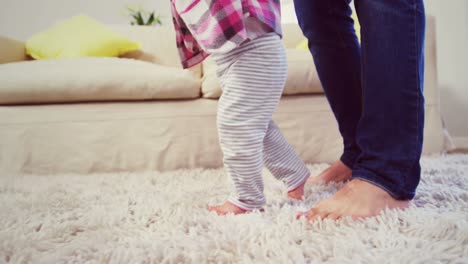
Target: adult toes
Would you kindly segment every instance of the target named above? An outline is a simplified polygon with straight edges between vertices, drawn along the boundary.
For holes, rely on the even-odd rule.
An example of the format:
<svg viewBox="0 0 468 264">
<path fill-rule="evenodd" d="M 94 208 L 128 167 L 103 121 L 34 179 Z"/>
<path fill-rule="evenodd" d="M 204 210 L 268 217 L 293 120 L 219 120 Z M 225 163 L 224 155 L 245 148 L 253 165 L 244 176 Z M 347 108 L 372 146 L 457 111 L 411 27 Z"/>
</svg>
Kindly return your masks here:
<svg viewBox="0 0 468 264">
<path fill-rule="evenodd" d="M 351 215 L 351 219 L 354 221 L 363 219 L 375 216 L 377 214 L 363 214 L 361 215 Z"/>
<path fill-rule="evenodd" d="M 296 214 L 296 220 L 298 220 L 302 218 L 303 217 L 307 217 L 307 213 L 305 212 L 300 212 Z"/>
<path fill-rule="evenodd" d="M 321 219 L 324 219 L 328 214 L 328 212 L 320 211 L 316 208 L 312 208 L 309 212 L 307 216 L 307 220 L 311 222 Z"/>
<path fill-rule="evenodd" d="M 339 220 L 341 217 L 341 215 L 337 213 L 330 213 L 326 218 L 334 221 Z"/>
</svg>

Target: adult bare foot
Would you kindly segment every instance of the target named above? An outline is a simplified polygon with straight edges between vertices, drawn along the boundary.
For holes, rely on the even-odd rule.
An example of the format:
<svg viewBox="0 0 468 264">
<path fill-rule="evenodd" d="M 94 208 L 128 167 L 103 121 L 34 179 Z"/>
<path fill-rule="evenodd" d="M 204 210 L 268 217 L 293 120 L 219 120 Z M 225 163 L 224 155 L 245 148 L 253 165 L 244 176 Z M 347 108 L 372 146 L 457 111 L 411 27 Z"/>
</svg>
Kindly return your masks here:
<svg viewBox="0 0 468 264">
<path fill-rule="evenodd" d="M 309 178 L 308 182 L 314 184 L 322 183 L 327 184 L 331 182 L 343 182 L 347 181 L 351 179 L 352 170 L 347 166 L 340 160 L 339 160 L 334 163 L 328 168 L 319 175 L 318 176 Z"/>
<path fill-rule="evenodd" d="M 250 211 L 241 208 L 227 201 L 223 204 L 218 206 L 209 206 L 208 209 L 209 211 L 213 211 L 215 212 L 219 215 L 225 215 L 231 213 L 235 215 L 239 214 L 243 214 L 248 212 Z"/>
<path fill-rule="evenodd" d="M 297 200 L 301 200 L 303 199 L 304 191 L 304 187 L 306 183 L 309 180 L 305 180 L 302 184 L 295 189 L 288 192 L 288 197 Z"/>
<path fill-rule="evenodd" d="M 409 201 L 401 201 L 395 199 L 382 189 L 372 184 L 362 180 L 354 179 L 346 184 L 344 187 L 331 197 L 318 203 L 316 207 L 304 214 L 309 221 L 314 221 L 318 219 L 329 219 L 336 220 L 342 217 L 350 216 L 354 219 L 364 218 L 378 215 L 383 209 L 396 209 L 394 208 L 404 209 L 409 206 Z"/>
</svg>

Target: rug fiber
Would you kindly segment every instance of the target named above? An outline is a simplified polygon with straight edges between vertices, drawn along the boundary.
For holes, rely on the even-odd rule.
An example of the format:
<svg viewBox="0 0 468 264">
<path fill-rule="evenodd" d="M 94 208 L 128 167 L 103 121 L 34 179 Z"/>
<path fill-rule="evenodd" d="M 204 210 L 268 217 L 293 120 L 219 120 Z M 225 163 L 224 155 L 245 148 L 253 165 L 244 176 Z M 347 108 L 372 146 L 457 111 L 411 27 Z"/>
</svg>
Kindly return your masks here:
<svg viewBox="0 0 468 264">
<path fill-rule="evenodd" d="M 189 170 L 161 173 L 152 172 L 88 175 L 84 176 L 72 175 L 10 177 L 6 175 L 0 175 L 0 263 L 325 263 L 468 263 L 468 155 L 449 155 L 437 157 L 426 157 L 422 160 L 423 172 L 417 195 L 407 211 L 387 211 L 375 218 L 356 221 L 345 219 L 335 222 L 326 220 L 310 224 L 302 220 L 295 220 L 296 212 L 312 206 L 318 201 L 333 194 L 341 185 L 335 184 L 316 186 L 306 185 L 306 201 L 300 203 L 285 199 L 285 187 L 265 171 L 265 190 L 267 205 L 265 212 L 236 216 L 219 217 L 205 210 L 207 204 L 216 204 L 224 201 L 228 192 L 228 180 L 223 170 Z M 325 164 L 308 166 L 314 176 L 325 168 Z"/>
</svg>

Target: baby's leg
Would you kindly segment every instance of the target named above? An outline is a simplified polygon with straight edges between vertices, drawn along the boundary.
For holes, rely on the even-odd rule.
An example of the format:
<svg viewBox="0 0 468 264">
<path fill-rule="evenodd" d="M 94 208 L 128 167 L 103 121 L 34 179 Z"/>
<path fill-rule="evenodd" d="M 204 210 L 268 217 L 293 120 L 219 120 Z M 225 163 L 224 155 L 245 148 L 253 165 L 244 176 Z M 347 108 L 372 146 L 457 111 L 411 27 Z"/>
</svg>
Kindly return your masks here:
<svg viewBox="0 0 468 264">
<path fill-rule="evenodd" d="M 265 203 L 264 190 L 262 175 L 263 165 L 263 151 L 264 139 L 273 114 L 281 96 L 287 73 L 284 50 L 278 35 L 270 34 L 247 43 L 226 55 L 214 57 L 218 65 L 218 74 L 223 91 L 218 107 L 217 123 L 221 147 L 224 155 L 224 166 L 233 183 L 234 191 L 228 201 L 222 206 L 210 208 L 220 214 L 231 213 L 240 213 L 263 208 Z"/>
<path fill-rule="evenodd" d="M 310 173 L 303 162 L 296 153 L 283 136 L 274 121 L 271 120 L 264 140 L 264 161 L 265 165 L 270 171 L 274 177 L 284 182 L 288 188 L 288 197 L 295 199 L 302 199 L 305 183 L 310 175 Z"/>
</svg>

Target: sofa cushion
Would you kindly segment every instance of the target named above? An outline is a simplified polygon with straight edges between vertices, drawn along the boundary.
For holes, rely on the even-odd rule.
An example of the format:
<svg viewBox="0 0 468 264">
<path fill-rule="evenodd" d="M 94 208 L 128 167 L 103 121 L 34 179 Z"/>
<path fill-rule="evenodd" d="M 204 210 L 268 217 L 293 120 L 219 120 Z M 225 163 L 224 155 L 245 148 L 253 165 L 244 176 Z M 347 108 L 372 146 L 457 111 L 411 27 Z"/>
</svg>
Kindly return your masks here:
<svg viewBox="0 0 468 264">
<path fill-rule="evenodd" d="M 17 40 L 2 36 L 0 36 L 0 64 L 7 63 L 22 61 L 26 60 L 25 48 L 25 44 L 22 42 Z"/>
<path fill-rule="evenodd" d="M 119 25 L 111 25 L 110 27 L 115 31 L 127 37 L 132 40 L 141 44 L 141 49 L 121 55 L 121 57 L 141 60 L 167 66 L 182 68 L 178 51 L 176 44 L 176 34 L 173 25 L 163 26 L 141 26 Z M 201 78 L 202 73 L 202 69 L 201 65 L 197 65 L 189 69 L 197 78 Z"/>
<path fill-rule="evenodd" d="M 52 103 L 94 101 L 127 100 L 168 99 L 196 98 L 200 96 L 200 81 L 193 76 L 189 71 L 130 59 L 114 58 L 76 58 L 74 59 L 44 60 L 12 63 L 0 65 L 0 104 L 39 103 Z"/>
<path fill-rule="evenodd" d="M 283 93 L 283 95 L 311 94 L 324 93 L 320 83 L 311 54 L 308 50 L 287 49 L 288 76 Z M 208 58 L 203 64 L 202 92 L 202 96 L 206 98 L 219 98 L 222 93 L 219 81 L 216 74 L 217 67 L 212 59 Z"/>
<path fill-rule="evenodd" d="M 83 15 L 78 15 L 54 26 L 47 30 L 36 34 L 27 41 L 26 46 L 27 54 L 36 59 L 68 58 L 77 57 L 85 57 L 89 56 L 96 57 L 115 57 L 130 51 L 139 49 L 140 45 L 113 31 L 106 26 L 87 16 Z"/>
</svg>

